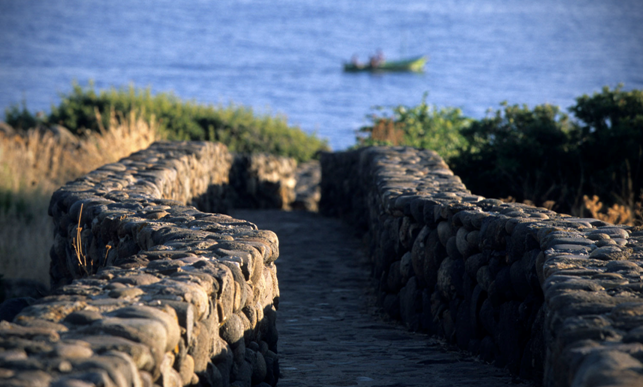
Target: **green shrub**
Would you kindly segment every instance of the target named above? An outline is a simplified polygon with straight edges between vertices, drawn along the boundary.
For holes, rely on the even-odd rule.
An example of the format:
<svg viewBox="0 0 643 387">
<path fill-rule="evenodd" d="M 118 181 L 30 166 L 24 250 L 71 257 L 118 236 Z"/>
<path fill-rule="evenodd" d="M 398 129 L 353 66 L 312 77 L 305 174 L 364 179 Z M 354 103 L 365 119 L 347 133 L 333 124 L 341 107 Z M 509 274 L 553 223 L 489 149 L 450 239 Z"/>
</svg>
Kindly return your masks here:
<svg viewBox="0 0 643 387">
<path fill-rule="evenodd" d="M 439 108 L 426 104 L 426 93 L 420 104 L 414 107 L 410 107 L 399 105 L 392 108 L 390 113 L 368 115 L 373 125 L 361 127 L 357 138 L 358 146 L 381 145 L 403 145 L 426 149 L 431 149 L 435 151 L 447 160 L 457 156 L 461 151 L 469 145 L 461 133 L 463 129 L 469 126 L 472 120 L 462 115 L 461 109 L 455 108 Z M 375 108 L 381 112 L 386 110 L 382 108 Z"/>
<path fill-rule="evenodd" d="M 23 100 L 21 104 L 15 104 L 5 109 L 6 122 L 14 128 L 20 130 L 26 130 L 35 127 L 39 121 L 27 110 L 26 101 Z"/>
<path fill-rule="evenodd" d="M 470 145 L 470 148 L 464 148 L 458 157 L 451 159 L 451 166 L 456 174 L 460 176 L 470 190 L 484 196 L 497 198 L 511 196 L 520 201 L 528 200 L 534 203 L 541 204 L 549 200 L 554 200 L 558 203 L 568 200 L 571 191 L 578 189 L 578 163 L 576 153 L 576 131 L 566 114 L 562 113 L 558 107 L 546 104 L 537 106 L 532 110 L 525 105 L 509 105 L 504 101 L 503 108 L 480 120 L 473 121 L 462 133 Z"/>
<path fill-rule="evenodd" d="M 71 93 L 61 95 L 61 101 L 58 106 L 52 106 L 51 111 L 42 121 L 51 124 L 60 124 L 76 134 L 82 135 L 86 130 L 99 131 L 103 128 L 109 128 L 111 111 L 123 120 L 129 111 L 141 111 L 146 119 L 156 118 L 163 135 L 172 140 L 198 140 L 219 141 L 225 143 L 231 151 L 246 152 L 266 152 L 295 158 L 301 162 L 311 158 L 320 150 L 328 149 L 327 143 L 314 135 L 307 134 L 297 127 L 288 126 L 287 121 L 283 116 L 256 115 L 251 108 L 233 105 L 223 106 L 204 105 L 191 101 L 183 101 L 172 93 L 160 93 L 153 95 L 149 89 L 138 89 L 134 87 L 96 91 L 91 81 L 85 88 L 74 82 Z M 15 127 L 26 128 L 18 122 L 24 122 L 33 117 L 25 108 L 21 111 L 16 107 L 6 110 L 7 123 Z M 101 118 L 99 123 L 96 112 Z"/>
<path fill-rule="evenodd" d="M 643 90 L 623 91 L 621 84 L 614 89 L 605 86 L 601 92 L 578 97 L 575 104 L 568 109 L 575 119 L 571 119 L 557 107 L 549 105 L 540 105 L 531 110 L 525 106 L 503 104 L 503 108 L 490 116 L 474 122 L 462 132 L 468 141 L 475 146 L 475 153 L 464 150 L 451 163 L 452 168 L 472 191 L 488 197 L 513 197 L 520 201 L 529 200 L 539 205 L 551 200 L 556 202 L 555 210 L 586 216 L 584 196 L 598 196 L 608 207 L 616 204 L 627 207 L 634 213 L 643 187 Z"/>
<path fill-rule="evenodd" d="M 581 153 L 584 176 L 583 192 L 597 195 L 608 203 L 617 203 L 633 209 L 643 190 L 643 90 L 622 91 L 622 84 L 612 90 L 608 87 L 604 87 L 601 93 L 595 93 L 591 96 L 584 95 L 576 99 L 576 104 L 569 109 L 578 119 L 577 127 L 580 134 L 579 148 Z"/>
<path fill-rule="evenodd" d="M 607 208 L 616 204 L 627 208 L 634 214 L 643 211 L 643 126 L 643 90 L 623 91 L 621 85 L 612 90 L 608 87 L 590 96 L 584 95 L 576 99 L 576 104 L 568 109 L 572 116 L 565 114 L 559 107 L 547 104 L 536 106 L 532 109 L 524 105 L 510 105 L 504 101 L 498 110 L 492 111 L 483 119 L 475 120 L 464 117 L 459 109 L 447 108 L 439 109 L 427 105 L 425 99 L 416 107 L 396 106 L 387 114 L 374 114 L 369 117 L 373 125 L 361 127 L 357 145 L 406 145 L 435 150 L 444 158 L 472 192 L 488 197 L 505 198 L 510 196 L 519 201 L 529 201 L 537 205 L 554 201 L 554 210 L 588 216 L 585 197 L 599 196 Z"/>
</svg>

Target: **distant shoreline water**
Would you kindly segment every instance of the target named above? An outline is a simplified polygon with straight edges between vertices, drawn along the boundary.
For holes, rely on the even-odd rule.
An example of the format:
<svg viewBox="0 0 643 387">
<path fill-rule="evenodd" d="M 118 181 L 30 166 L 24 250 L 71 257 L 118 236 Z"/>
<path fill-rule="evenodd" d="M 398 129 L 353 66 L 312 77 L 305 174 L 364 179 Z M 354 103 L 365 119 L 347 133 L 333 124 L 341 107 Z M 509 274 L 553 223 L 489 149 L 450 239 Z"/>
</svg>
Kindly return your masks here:
<svg viewBox="0 0 643 387">
<path fill-rule="evenodd" d="M 467 1 L 455 0 L 431 4 L 418 0 L 395 5 L 383 0 L 353 4 L 336 0 L 321 3 L 310 0 L 286 0 L 268 4 L 257 0 L 188 3 L 139 1 L 123 6 L 91 0 L 32 1 L 6 0 L 0 6 L 0 108 L 25 100 L 30 111 L 47 110 L 58 101 L 57 93 L 70 91 L 72 79 L 84 84 L 91 78 L 99 89 L 124 86 L 151 87 L 153 92 L 173 91 L 179 98 L 210 104 L 234 102 L 262 113 L 286 114 L 290 123 L 328 139 L 333 149 L 342 149 L 354 144 L 355 131 L 365 123 L 372 106 L 417 105 L 426 91 L 431 105 L 460 107 L 466 115 L 480 119 L 489 108 L 496 109 L 503 100 L 511 104 L 555 104 L 566 110 L 578 96 L 623 83 L 626 90 L 643 87 L 643 4 L 635 0 L 624 0 L 617 3 L 597 0 L 545 0 L 534 5 L 496 0 Z M 342 63 L 356 53 L 364 60 L 379 48 L 391 59 L 425 54 L 430 57 L 425 73 L 355 74 L 342 72 Z"/>
</svg>

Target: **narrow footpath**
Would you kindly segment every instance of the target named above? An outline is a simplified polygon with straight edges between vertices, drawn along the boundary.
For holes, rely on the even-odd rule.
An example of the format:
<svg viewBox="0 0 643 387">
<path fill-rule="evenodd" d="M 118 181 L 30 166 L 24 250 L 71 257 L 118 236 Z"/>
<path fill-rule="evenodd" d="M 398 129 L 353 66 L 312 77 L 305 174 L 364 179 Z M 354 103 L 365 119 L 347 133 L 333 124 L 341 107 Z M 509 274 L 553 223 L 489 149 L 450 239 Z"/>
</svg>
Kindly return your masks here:
<svg viewBox="0 0 643 387">
<path fill-rule="evenodd" d="M 339 220 L 324 217 L 315 213 L 268 210 L 235 210 L 232 216 L 253 222 L 260 228 L 274 231 L 280 239 L 280 256 L 277 261 L 280 296 L 277 325 L 279 332 L 279 355 L 282 375 L 278 387 L 311 386 L 360 386 L 381 387 L 430 386 L 435 387 L 458 386 L 505 386 L 513 384 L 511 376 L 505 371 L 480 362 L 462 353 L 448 350 L 438 341 L 425 335 L 409 332 L 400 325 L 382 318 L 375 303 L 366 259 L 361 248 L 361 241 L 355 237 L 351 228 Z"/>
</svg>

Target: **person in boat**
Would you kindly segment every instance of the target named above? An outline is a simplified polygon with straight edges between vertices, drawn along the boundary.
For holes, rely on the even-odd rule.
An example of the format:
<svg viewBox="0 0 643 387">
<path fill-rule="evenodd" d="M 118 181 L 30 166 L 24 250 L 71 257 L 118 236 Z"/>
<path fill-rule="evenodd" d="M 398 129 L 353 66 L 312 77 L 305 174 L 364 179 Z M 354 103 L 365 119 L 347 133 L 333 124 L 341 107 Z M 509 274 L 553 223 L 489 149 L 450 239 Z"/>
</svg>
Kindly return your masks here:
<svg viewBox="0 0 643 387">
<path fill-rule="evenodd" d="M 375 55 L 370 58 L 370 66 L 373 68 L 377 68 L 384 63 L 384 57 L 383 53 L 381 49 L 378 49 Z"/>
<path fill-rule="evenodd" d="M 361 65 L 359 62 L 358 56 L 357 54 L 353 54 L 353 56 L 351 58 L 351 64 L 358 68 L 362 66 Z"/>
</svg>

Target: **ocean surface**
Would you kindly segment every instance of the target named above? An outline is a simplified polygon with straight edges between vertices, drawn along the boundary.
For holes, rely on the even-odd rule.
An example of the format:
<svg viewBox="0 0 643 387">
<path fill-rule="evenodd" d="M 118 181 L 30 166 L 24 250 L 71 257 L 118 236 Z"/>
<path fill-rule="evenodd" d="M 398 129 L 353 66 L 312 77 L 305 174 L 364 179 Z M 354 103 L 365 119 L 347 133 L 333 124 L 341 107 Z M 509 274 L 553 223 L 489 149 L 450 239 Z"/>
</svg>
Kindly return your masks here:
<svg viewBox="0 0 643 387">
<path fill-rule="evenodd" d="M 550 103 L 566 108 L 574 104 L 574 98 L 623 83 L 626 89 L 643 88 L 643 2 L 639 0 L 542 0 L 534 3 L 516 0 L 419 0 L 401 1 L 379 0 L 286 0 L 194 1 L 0 0 L 0 109 L 24 100 L 30 110 L 47 110 L 59 101 L 58 94 L 70 91 L 73 79 L 84 85 L 92 79 L 97 88 L 128 86 L 150 87 L 152 92 L 171 91 L 183 98 L 214 104 L 231 102 L 253 107 L 257 112 L 287 115 L 289 122 L 327 139 L 335 150 L 353 145 L 357 128 L 367 123 L 366 116 L 374 106 L 417 105 L 425 92 L 431 105 L 461 107 L 466 115 L 480 118 L 502 101 L 532 105 Z M 430 59 L 423 74 L 351 74 L 342 72 L 342 63 L 356 53 L 364 61 L 379 48 L 390 59 L 426 54 Z"/>
</svg>

